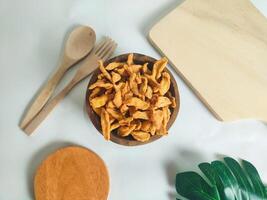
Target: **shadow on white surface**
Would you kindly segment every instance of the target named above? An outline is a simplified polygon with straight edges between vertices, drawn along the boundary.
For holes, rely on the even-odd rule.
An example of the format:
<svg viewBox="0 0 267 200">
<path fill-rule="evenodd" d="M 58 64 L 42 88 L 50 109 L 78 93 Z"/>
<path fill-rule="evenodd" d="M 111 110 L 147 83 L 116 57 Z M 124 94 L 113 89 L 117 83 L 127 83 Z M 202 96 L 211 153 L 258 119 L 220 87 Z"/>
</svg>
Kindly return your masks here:
<svg viewBox="0 0 267 200">
<path fill-rule="evenodd" d="M 206 159 L 203 154 L 201 154 L 198 150 L 194 149 L 177 149 L 177 153 L 175 158 L 173 158 L 167 162 L 165 164 L 166 175 L 170 189 L 168 192 L 168 196 L 170 200 L 172 200 L 179 196 L 179 198 L 183 198 L 177 194 L 175 187 L 176 174 L 185 171 L 192 170 L 190 169 L 198 170 L 197 165 L 202 162 L 206 161 Z"/>
</svg>

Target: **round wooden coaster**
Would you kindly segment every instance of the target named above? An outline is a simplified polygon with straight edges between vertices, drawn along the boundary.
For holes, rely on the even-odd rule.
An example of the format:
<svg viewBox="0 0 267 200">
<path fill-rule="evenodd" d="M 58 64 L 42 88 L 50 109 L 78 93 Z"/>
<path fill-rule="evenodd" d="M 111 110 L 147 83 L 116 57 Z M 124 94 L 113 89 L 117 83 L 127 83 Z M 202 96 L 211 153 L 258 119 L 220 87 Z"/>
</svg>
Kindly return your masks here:
<svg viewBox="0 0 267 200">
<path fill-rule="evenodd" d="M 38 200 L 106 200 L 109 192 L 109 178 L 107 169 L 102 159 L 95 153 L 85 148 L 81 147 L 71 146 L 59 150 L 52 154 L 45 160 L 40 165 L 36 173 L 34 181 L 34 185 L 35 199 Z"/>
</svg>

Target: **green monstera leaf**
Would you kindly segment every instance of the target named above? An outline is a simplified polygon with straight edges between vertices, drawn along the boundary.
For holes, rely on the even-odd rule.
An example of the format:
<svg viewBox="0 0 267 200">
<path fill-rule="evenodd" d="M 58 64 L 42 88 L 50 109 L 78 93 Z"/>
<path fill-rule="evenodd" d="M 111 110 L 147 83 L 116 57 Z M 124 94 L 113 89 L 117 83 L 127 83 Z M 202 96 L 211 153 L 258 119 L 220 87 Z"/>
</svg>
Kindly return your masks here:
<svg viewBox="0 0 267 200">
<path fill-rule="evenodd" d="M 234 159 L 229 157 L 225 157 L 224 162 L 220 161 L 214 161 L 210 163 L 203 163 L 199 164 L 199 168 L 206 177 L 205 179 L 195 172 L 188 172 L 178 173 L 176 176 L 176 189 L 179 194 L 184 197 L 190 200 L 267 200 L 267 191 L 255 167 L 250 163 L 244 160 L 241 161 L 241 165 Z"/>
</svg>

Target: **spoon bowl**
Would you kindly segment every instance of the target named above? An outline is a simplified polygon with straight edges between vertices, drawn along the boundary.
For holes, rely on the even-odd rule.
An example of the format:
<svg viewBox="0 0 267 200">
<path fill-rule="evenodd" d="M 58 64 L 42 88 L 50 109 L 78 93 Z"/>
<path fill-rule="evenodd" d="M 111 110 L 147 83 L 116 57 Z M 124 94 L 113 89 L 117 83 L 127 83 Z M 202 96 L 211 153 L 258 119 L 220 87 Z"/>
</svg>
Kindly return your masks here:
<svg viewBox="0 0 267 200">
<path fill-rule="evenodd" d="M 71 59 L 73 59 L 75 60 L 83 57 L 87 55 L 92 49 L 95 43 L 96 37 L 95 33 L 93 29 L 87 26 L 80 26 L 76 28 L 70 33 L 70 34 L 68 39 L 66 43 L 65 51 L 65 55 Z"/>
</svg>

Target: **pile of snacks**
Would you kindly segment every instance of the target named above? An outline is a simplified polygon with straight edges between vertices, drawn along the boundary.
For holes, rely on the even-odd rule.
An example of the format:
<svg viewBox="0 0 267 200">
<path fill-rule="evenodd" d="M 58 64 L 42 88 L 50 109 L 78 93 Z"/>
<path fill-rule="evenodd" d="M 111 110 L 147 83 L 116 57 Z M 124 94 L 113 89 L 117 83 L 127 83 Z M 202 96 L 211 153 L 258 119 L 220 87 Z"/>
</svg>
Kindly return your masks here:
<svg viewBox="0 0 267 200">
<path fill-rule="evenodd" d="M 97 115 L 100 116 L 102 132 L 106 140 L 110 140 L 111 131 L 116 129 L 118 134 L 122 137 L 132 136 L 136 140 L 143 142 L 148 141 L 152 135 L 167 135 L 167 124 L 170 118 L 171 114 L 170 108 L 176 108 L 176 102 L 170 91 L 169 92 L 171 82 L 169 74 L 164 69 L 169 61 L 165 57 L 155 62 L 151 72 L 148 67 L 148 62 L 142 65 L 134 63 L 133 54 L 129 54 L 127 62 L 123 63 L 113 62 L 104 67 L 103 61 L 99 61 L 99 68 L 101 72 L 98 76 L 96 82 L 89 86 L 89 90 L 91 90 L 89 101 L 92 108 Z"/>
</svg>

